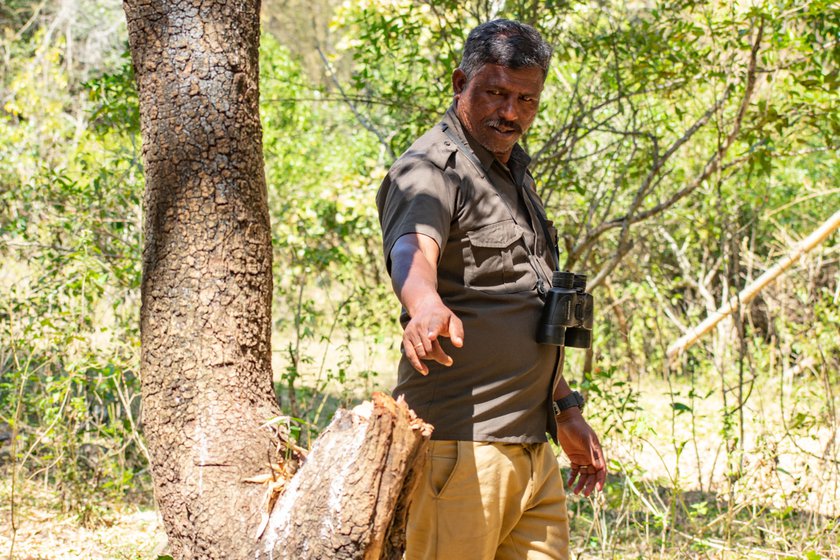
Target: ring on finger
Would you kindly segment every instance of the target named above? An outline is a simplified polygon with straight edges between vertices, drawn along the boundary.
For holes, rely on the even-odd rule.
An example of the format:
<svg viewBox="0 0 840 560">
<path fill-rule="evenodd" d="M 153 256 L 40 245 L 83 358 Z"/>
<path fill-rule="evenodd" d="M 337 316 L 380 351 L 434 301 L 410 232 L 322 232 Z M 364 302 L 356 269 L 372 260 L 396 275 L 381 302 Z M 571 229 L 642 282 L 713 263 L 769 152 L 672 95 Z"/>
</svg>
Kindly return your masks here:
<svg viewBox="0 0 840 560">
<path fill-rule="evenodd" d="M 419 348 L 424 346 L 423 343 L 419 343 L 414 345 L 414 348 Z"/>
</svg>

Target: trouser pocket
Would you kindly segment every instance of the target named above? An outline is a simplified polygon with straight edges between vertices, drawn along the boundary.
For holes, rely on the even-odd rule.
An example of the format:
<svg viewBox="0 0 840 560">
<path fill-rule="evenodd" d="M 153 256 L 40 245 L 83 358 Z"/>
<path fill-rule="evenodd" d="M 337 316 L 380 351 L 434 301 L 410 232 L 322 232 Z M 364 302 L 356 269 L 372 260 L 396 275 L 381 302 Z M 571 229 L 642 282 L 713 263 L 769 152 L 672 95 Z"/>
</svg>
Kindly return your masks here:
<svg viewBox="0 0 840 560">
<path fill-rule="evenodd" d="M 429 467 L 430 471 L 428 476 L 433 495 L 438 496 L 442 495 L 451 480 L 458 462 L 458 441 L 446 440 L 432 440 Z"/>
</svg>

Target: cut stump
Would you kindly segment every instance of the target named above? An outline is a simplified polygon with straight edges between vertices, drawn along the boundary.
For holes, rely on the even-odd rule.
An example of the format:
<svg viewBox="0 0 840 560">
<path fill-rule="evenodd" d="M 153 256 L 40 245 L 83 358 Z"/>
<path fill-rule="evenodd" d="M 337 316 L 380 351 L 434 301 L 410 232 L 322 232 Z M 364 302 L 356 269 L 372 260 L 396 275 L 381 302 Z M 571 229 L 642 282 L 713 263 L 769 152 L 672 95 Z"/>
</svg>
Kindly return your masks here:
<svg viewBox="0 0 840 560">
<path fill-rule="evenodd" d="M 407 508 L 423 462 L 432 427 L 418 418 L 402 399 L 396 400 L 377 392 L 372 400 L 350 411 L 339 410 L 327 428 L 316 441 L 304 464 L 291 481 L 272 509 L 267 526 L 258 543 L 257 558 L 297 560 L 348 559 L 401 559 L 405 543 L 404 537 Z"/>
</svg>

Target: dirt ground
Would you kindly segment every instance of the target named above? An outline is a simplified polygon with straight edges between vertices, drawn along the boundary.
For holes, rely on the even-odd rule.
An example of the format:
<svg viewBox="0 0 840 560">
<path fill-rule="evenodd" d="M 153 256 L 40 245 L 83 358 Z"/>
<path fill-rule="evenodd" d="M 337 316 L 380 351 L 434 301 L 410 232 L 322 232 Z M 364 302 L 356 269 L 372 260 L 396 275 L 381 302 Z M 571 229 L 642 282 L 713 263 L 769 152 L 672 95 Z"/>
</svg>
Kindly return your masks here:
<svg viewBox="0 0 840 560">
<path fill-rule="evenodd" d="M 165 553 L 166 539 L 158 512 L 125 506 L 105 514 L 89 529 L 81 525 L 76 515 L 65 515 L 39 506 L 38 496 L 44 497 L 42 493 L 28 485 L 26 491 L 16 503 L 13 530 L 9 480 L 4 478 L 0 484 L 0 558 L 11 560 L 152 560 Z"/>
</svg>

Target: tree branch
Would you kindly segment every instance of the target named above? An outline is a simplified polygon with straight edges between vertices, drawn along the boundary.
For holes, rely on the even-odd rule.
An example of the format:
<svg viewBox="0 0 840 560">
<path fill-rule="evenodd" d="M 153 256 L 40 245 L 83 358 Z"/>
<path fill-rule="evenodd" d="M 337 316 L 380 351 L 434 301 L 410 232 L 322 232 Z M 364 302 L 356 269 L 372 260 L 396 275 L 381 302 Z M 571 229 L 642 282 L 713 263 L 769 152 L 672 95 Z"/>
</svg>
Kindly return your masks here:
<svg viewBox="0 0 840 560">
<path fill-rule="evenodd" d="M 764 288 L 772 282 L 803 255 L 807 253 L 820 244 L 832 233 L 840 227 L 840 210 L 825 221 L 821 226 L 801 242 L 796 244 L 786 256 L 766 271 L 758 278 L 725 303 L 717 310 L 709 314 L 707 318 L 689 331 L 668 347 L 666 354 L 671 361 L 677 357 L 724 318 L 740 309 L 751 301 Z"/>
<path fill-rule="evenodd" d="M 704 166 L 700 174 L 686 186 L 675 193 L 665 201 L 637 214 L 636 210 L 649 192 L 651 183 L 671 156 L 695 134 L 722 106 L 732 89 L 731 84 L 724 94 L 683 136 L 676 140 L 654 164 L 637 191 L 629 210 L 625 215 L 605 222 L 587 235 L 581 243 L 572 250 L 568 260 L 573 262 L 602 235 L 609 230 L 621 227 L 622 232 L 614 257 L 599 272 L 590 284 L 589 290 L 600 284 L 608 273 L 612 271 L 627 251 L 623 248 L 626 244 L 624 239 L 632 225 L 645 220 L 662 212 L 692 192 L 719 168 L 722 160 L 737 137 L 755 90 L 757 57 L 763 35 L 764 21 L 760 20 L 756 36 L 751 48 L 745 90 L 730 132 Z"/>
<path fill-rule="evenodd" d="M 316 44 L 316 49 L 333 83 L 341 96 L 363 128 L 375 135 L 392 160 L 397 158 L 385 136 L 374 127 L 357 109 L 354 103 L 345 92 L 335 74 L 331 65 L 320 47 Z"/>
</svg>

